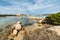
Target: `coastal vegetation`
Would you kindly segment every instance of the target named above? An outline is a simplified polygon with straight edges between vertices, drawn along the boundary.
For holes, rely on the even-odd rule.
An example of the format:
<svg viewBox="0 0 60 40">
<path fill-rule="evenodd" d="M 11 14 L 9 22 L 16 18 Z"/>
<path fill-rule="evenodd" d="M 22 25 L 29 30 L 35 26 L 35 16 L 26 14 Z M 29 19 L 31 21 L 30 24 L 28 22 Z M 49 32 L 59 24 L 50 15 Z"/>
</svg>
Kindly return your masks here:
<svg viewBox="0 0 60 40">
<path fill-rule="evenodd" d="M 53 14 L 47 16 L 45 20 L 48 24 L 56 25 L 60 25 L 60 12 Z"/>
</svg>

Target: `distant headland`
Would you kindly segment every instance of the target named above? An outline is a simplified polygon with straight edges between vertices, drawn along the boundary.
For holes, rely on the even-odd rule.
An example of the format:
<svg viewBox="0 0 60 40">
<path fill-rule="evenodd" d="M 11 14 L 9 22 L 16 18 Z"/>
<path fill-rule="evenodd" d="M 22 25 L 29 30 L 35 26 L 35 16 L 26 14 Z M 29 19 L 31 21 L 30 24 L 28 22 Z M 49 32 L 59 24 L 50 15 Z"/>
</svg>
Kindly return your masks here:
<svg viewBox="0 0 60 40">
<path fill-rule="evenodd" d="M 12 16 L 16 16 L 17 15 L 9 14 L 0 14 L 0 17 Z"/>
<path fill-rule="evenodd" d="M 26 14 L 0 14 L 0 17 L 7 17 L 7 16 L 20 16 L 20 17 L 23 17 L 23 16 L 31 16 Z M 41 14 L 36 16 L 44 15 L 43 16 L 50 15 L 50 14 Z M 32 16 L 32 15 L 31 15 Z"/>
</svg>

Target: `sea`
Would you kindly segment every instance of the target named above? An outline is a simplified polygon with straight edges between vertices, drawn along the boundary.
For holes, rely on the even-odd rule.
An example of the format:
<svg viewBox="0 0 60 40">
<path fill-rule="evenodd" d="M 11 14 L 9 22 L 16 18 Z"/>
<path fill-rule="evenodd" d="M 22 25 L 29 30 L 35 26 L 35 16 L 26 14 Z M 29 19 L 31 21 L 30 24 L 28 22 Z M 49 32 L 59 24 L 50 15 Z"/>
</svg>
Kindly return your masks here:
<svg viewBox="0 0 60 40">
<path fill-rule="evenodd" d="M 33 22 L 29 20 L 28 17 L 24 17 L 12 16 L 8 16 L 6 17 L 0 17 L 0 29 L 5 27 L 10 24 L 11 25 L 15 24 L 17 21 L 20 21 L 24 24 L 25 23 L 29 24 L 27 23 L 31 23 Z M 37 17 L 44 18 L 46 16 L 34 16 Z"/>
</svg>

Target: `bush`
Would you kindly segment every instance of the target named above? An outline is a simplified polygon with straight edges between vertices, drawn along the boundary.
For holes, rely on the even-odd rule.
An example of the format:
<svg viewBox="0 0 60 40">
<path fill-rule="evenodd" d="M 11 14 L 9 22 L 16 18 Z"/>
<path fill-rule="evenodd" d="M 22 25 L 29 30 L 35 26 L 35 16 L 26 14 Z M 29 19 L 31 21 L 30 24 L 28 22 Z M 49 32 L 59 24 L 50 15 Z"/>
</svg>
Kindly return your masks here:
<svg viewBox="0 0 60 40">
<path fill-rule="evenodd" d="M 58 14 L 52 14 L 47 16 L 46 19 L 47 23 L 55 25 L 60 25 L 60 12 L 56 13 Z"/>
</svg>

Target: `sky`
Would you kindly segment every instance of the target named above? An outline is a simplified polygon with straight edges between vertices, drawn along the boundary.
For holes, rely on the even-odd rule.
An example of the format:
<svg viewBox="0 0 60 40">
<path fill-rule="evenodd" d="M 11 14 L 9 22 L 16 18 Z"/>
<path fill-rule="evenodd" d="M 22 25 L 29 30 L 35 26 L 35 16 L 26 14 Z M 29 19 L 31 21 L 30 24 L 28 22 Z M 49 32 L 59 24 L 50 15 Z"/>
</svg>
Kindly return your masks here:
<svg viewBox="0 0 60 40">
<path fill-rule="evenodd" d="M 37 15 L 42 14 L 49 14 L 53 13 L 60 12 L 60 0 L 0 0 L 0 14 L 39 14 Z"/>
</svg>

